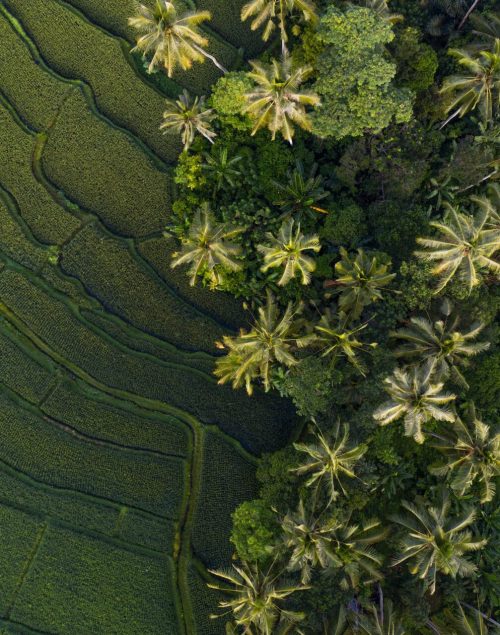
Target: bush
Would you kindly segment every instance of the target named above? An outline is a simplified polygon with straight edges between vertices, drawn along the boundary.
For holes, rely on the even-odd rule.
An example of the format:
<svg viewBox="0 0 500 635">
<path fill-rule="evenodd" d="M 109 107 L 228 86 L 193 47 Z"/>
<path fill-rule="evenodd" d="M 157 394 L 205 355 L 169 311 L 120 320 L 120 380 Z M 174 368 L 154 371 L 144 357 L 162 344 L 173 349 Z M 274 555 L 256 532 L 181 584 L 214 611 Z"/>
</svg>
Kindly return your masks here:
<svg viewBox="0 0 500 635">
<path fill-rule="evenodd" d="M 231 534 L 231 541 L 235 547 L 238 556 L 242 561 L 262 563 L 266 561 L 272 552 L 272 546 L 276 538 L 279 526 L 276 515 L 269 509 L 264 501 L 258 500 L 246 501 L 237 507 L 232 516 L 233 528 Z"/>
<path fill-rule="evenodd" d="M 395 42 L 394 51 L 394 56 L 397 63 L 397 73 L 396 80 L 399 84 L 416 92 L 424 91 L 433 84 L 435 74 L 438 68 L 438 58 L 436 52 L 430 45 L 421 42 L 422 35 L 417 28 L 408 27 L 398 34 Z"/>
<path fill-rule="evenodd" d="M 252 124 L 248 116 L 241 114 L 246 104 L 245 93 L 249 91 L 252 87 L 252 83 L 245 72 L 231 72 L 219 79 L 213 88 L 210 100 L 212 106 L 216 111 L 221 121 L 240 130 L 250 130 Z"/>
<path fill-rule="evenodd" d="M 348 248 L 354 248 L 367 233 L 366 219 L 363 209 L 351 199 L 345 198 L 329 206 L 329 213 L 326 217 L 323 227 L 320 232 L 320 237 L 326 240 L 337 246 L 342 246 Z"/>
</svg>

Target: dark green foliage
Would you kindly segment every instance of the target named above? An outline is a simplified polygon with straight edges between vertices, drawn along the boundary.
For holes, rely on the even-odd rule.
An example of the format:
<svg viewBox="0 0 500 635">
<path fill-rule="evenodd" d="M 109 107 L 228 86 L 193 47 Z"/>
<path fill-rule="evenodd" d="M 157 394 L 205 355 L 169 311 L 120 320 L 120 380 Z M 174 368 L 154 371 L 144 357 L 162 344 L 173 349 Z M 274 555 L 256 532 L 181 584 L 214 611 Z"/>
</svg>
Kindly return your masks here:
<svg viewBox="0 0 500 635">
<path fill-rule="evenodd" d="M 422 35 L 416 28 L 408 27 L 398 34 L 394 48 L 394 57 L 397 63 L 397 73 L 396 80 L 400 85 L 410 89 L 418 93 L 429 88 L 433 84 L 435 74 L 438 68 L 438 58 L 434 49 L 429 45 L 421 41 Z"/>
<path fill-rule="evenodd" d="M 231 534 L 231 541 L 240 559 L 249 562 L 261 563 L 269 560 L 279 527 L 276 515 L 270 510 L 265 501 L 257 499 L 252 501 L 246 501 L 236 508 L 232 515 L 233 527 Z"/>
<path fill-rule="evenodd" d="M 259 462 L 257 470 L 257 477 L 260 484 L 259 495 L 269 508 L 275 508 L 279 511 L 284 513 L 287 509 L 291 509 L 295 508 L 298 494 L 296 487 L 296 477 L 292 474 L 291 470 L 297 466 L 299 462 L 299 454 L 290 446 L 271 454 L 265 454 Z"/>
<path fill-rule="evenodd" d="M 343 246 L 347 248 L 354 248 L 367 234 L 366 219 L 364 209 L 351 199 L 344 198 L 329 206 L 329 212 L 325 220 L 324 225 L 321 231 L 321 237 L 337 246 Z"/>
<path fill-rule="evenodd" d="M 372 204 L 368 209 L 368 222 L 371 234 L 376 240 L 379 247 L 391 255 L 396 262 L 409 257 L 416 248 L 416 238 L 426 230 L 428 221 L 428 214 L 425 208 L 408 203 L 404 203 L 393 201 L 383 201 Z"/>
<path fill-rule="evenodd" d="M 467 371 L 466 376 L 470 387 L 468 393 L 469 397 L 474 400 L 483 416 L 484 421 L 493 425 L 500 423 L 500 351 L 486 353 L 476 362 L 472 368 Z"/>
</svg>

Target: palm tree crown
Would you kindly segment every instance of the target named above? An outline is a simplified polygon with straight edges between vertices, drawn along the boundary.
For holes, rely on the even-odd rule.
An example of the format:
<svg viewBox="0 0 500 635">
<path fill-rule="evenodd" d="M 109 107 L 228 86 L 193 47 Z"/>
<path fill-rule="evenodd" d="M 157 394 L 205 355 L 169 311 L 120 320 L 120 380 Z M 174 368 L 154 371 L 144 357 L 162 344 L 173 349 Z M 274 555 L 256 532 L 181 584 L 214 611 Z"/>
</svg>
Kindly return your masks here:
<svg viewBox="0 0 500 635">
<path fill-rule="evenodd" d="M 403 507 L 410 513 L 404 516 L 396 516 L 391 519 L 406 528 L 409 532 L 402 540 L 402 553 L 394 560 L 393 567 L 411 559 L 410 572 L 419 576 L 429 587 L 431 593 L 435 593 L 437 572 L 441 572 L 452 577 L 473 575 L 477 567 L 463 556 L 468 552 L 480 549 L 486 544 L 487 540 L 473 540 L 471 531 L 461 531 L 472 524 L 475 519 L 475 513 L 472 509 L 457 517 L 449 516 L 450 506 L 449 498 L 445 495 L 440 506 L 419 507 L 407 502 L 403 502 Z"/>
<path fill-rule="evenodd" d="M 172 77 L 174 70 L 179 66 L 184 70 L 191 68 L 193 62 L 203 62 L 207 55 L 202 47 L 208 46 L 208 40 L 198 32 L 198 25 L 211 18 L 210 12 L 206 11 L 191 13 L 179 17 L 175 4 L 166 0 L 155 0 L 152 8 L 142 4 L 138 4 L 138 15 L 128 19 L 129 24 L 143 34 L 138 39 L 135 49 L 146 55 L 153 51 L 153 56 L 149 65 L 149 73 L 157 66 L 163 65 L 167 71 L 168 77 Z"/>
<path fill-rule="evenodd" d="M 307 589 L 306 585 L 298 585 L 286 580 L 277 581 L 278 576 L 270 570 L 264 573 L 255 567 L 233 565 L 234 571 L 209 571 L 223 580 L 223 584 L 208 583 L 209 588 L 216 589 L 230 596 L 230 599 L 224 600 L 219 603 L 220 607 L 232 611 L 236 624 L 245 628 L 244 632 L 250 634 L 255 632 L 265 635 L 274 635 L 281 624 L 298 622 L 304 618 L 304 613 L 289 611 L 282 607 L 282 602 L 295 592 Z"/>
<path fill-rule="evenodd" d="M 500 627 L 497 622 L 488 619 L 487 616 L 483 616 L 480 611 L 472 607 L 466 612 L 459 602 L 456 614 L 449 609 L 444 610 L 442 619 L 433 620 L 433 625 L 437 627 L 440 635 L 500 635 Z M 490 622 L 494 627 L 489 626 Z"/>
<path fill-rule="evenodd" d="M 430 222 L 431 226 L 437 229 L 442 236 L 440 239 L 418 238 L 417 242 L 428 250 L 426 251 L 417 251 L 416 255 L 423 260 L 437 263 L 433 269 L 433 273 L 439 276 L 440 280 L 435 292 L 441 291 L 456 274 L 470 290 L 480 283 L 479 270 L 488 270 L 498 277 L 500 273 L 500 264 L 491 257 L 500 249 L 500 226 L 492 202 L 485 198 L 470 197 L 479 207 L 479 212 L 474 216 L 461 212 L 449 204 L 445 203 L 449 213 L 449 220 L 442 222 Z"/>
<path fill-rule="evenodd" d="M 409 326 L 392 333 L 392 336 L 404 342 L 395 352 L 396 356 L 411 360 L 415 360 L 419 363 L 428 360 L 432 361 L 436 378 L 440 379 L 452 376 L 461 386 L 468 388 L 466 381 L 458 367 L 468 365 L 468 358 L 488 349 L 490 342 L 473 342 L 483 329 L 484 325 L 478 321 L 462 332 L 457 329 L 461 319 L 457 316 L 449 322 L 444 318 L 433 323 L 425 317 L 411 317 Z M 451 307 L 450 303 L 445 302 L 444 310 L 446 318 L 450 315 Z"/>
<path fill-rule="evenodd" d="M 442 452 L 447 461 L 442 465 L 431 467 L 429 471 L 438 476 L 450 475 L 452 488 L 458 496 L 463 496 L 476 481 L 480 487 L 480 503 L 492 501 L 495 493 L 494 481 L 500 474 L 500 432 L 492 433 L 489 426 L 483 423 L 477 416 L 474 406 L 470 404 L 467 410 L 465 422 L 459 418 L 449 427 L 441 433 L 433 436 L 432 445 Z"/>
<path fill-rule="evenodd" d="M 283 286 L 292 280 L 299 272 L 301 279 L 301 283 L 305 285 L 311 281 L 311 274 L 314 270 L 316 265 L 313 259 L 303 252 L 310 251 L 318 252 L 321 248 L 318 236 L 306 236 L 301 233 L 300 223 L 295 224 L 294 218 L 289 218 L 283 222 L 276 239 L 271 232 L 266 234 L 270 246 L 258 245 L 257 249 L 264 255 L 264 265 L 260 268 L 264 273 L 271 268 L 283 268 L 283 272 L 277 284 Z"/>
<path fill-rule="evenodd" d="M 450 76 L 446 79 L 441 89 L 441 93 L 454 93 L 453 99 L 446 108 L 446 113 L 458 107 L 451 118 L 457 115 L 462 116 L 479 106 L 483 121 L 488 122 L 493 120 L 500 103 L 500 39 L 496 39 L 492 51 L 484 50 L 475 55 L 465 50 L 451 49 L 450 54 L 457 58 L 459 64 L 465 68 L 468 74 Z"/>
<path fill-rule="evenodd" d="M 191 264 L 189 271 L 191 276 L 190 285 L 194 285 L 198 276 L 207 274 L 211 282 L 214 286 L 221 283 L 222 278 L 222 270 L 236 271 L 242 267 L 237 259 L 241 252 L 241 246 L 228 241 L 242 230 L 240 229 L 233 229 L 221 224 L 216 223 L 207 204 L 197 211 L 181 250 L 173 254 L 172 268 L 185 264 Z"/>
<path fill-rule="evenodd" d="M 387 286 L 394 279 L 395 275 L 388 273 L 389 266 L 378 263 L 376 257 L 369 258 L 360 247 L 355 258 L 351 258 L 345 248 L 340 248 L 342 259 L 335 264 L 336 279 L 325 283 L 325 287 L 339 286 L 341 290 L 339 301 L 339 308 L 354 320 L 359 318 L 364 308 L 373 302 L 383 298 L 381 289 Z"/>
<path fill-rule="evenodd" d="M 263 65 L 259 62 L 251 62 L 253 70 L 248 75 L 256 84 L 255 88 L 245 95 L 247 104 L 242 112 L 248 113 L 255 123 L 252 134 L 256 133 L 261 127 L 265 126 L 271 131 L 273 141 L 278 131 L 291 144 L 294 134 L 293 123 L 306 130 L 311 130 L 311 123 L 306 113 L 306 106 L 318 106 L 319 98 L 316 94 L 299 90 L 300 85 L 308 78 L 312 71 L 312 67 L 299 67 L 292 71 L 290 59 L 286 56 L 281 63 L 274 58 L 270 65 Z"/>
<path fill-rule="evenodd" d="M 244 21 L 250 17 L 254 17 L 251 26 L 251 30 L 256 30 L 265 24 L 262 37 L 266 42 L 278 24 L 281 38 L 283 46 L 288 39 L 286 31 L 286 17 L 296 12 L 300 12 L 304 21 L 314 23 L 317 21 L 317 17 L 314 4 L 306 0 L 252 0 L 244 5 L 241 11 L 241 20 Z"/>
<path fill-rule="evenodd" d="M 280 315 L 278 307 L 270 292 L 268 292 L 266 305 L 258 309 L 258 317 L 250 331 L 246 332 L 241 331 L 237 337 L 223 336 L 223 347 L 228 350 L 228 354 L 217 361 L 215 372 L 220 384 L 230 381 L 235 389 L 245 384 L 249 396 L 253 391 L 252 381 L 259 377 L 263 380 L 265 391 L 269 390 L 271 385 L 270 376 L 271 366 L 276 363 L 289 367 L 297 363 L 292 353 L 298 337 L 298 331 L 296 317 L 301 310 L 301 306 L 289 304 L 283 315 Z"/>
<path fill-rule="evenodd" d="M 163 115 L 163 122 L 159 127 L 165 133 L 171 130 L 180 133 L 185 152 L 192 143 L 197 132 L 213 143 L 216 133 L 211 129 L 210 125 L 215 115 L 213 109 L 205 109 L 205 96 L 192 98 L 187 90 L 184 90 L 177 100 L 169 99 L 166 100 L 167 107 Z"/>
<path fill-rule="evenodd" d="M 414 437 L 415 441 L 422 443 L 425 439 L 422 429 L 422 425 L 432 419 L 452 422 L 456 418 L 453 412 L 447 405 L 457 397 L 453 394 L 443 391 L 443 383 L 433 380 L 434 365 L 430 360 L 422 365 L 408 369 L 396 368 L 391 376 L 385 379 L 386 389 L 391 399 L 383 404 L 373 413 L 373 417 L 382 425 L 386 425 L 404 416 L 405 435 Z"/>
<path fill-rule="evenodd" d="M 322 480 L 326 479 L 331 501 L 335 500 L 339 495 L 340 491 L 346 496 L 346 491 L 343 484 L 344 477 L 355 478 L 354 466 L 368 450 L 366 445 L 349 445 L 349 425 L 343 424 L 341 433 L 339 423 L 337 423 L 334 435 L 330 438 L 325 437 L 319 430 L 314 432 L 316 442 L 310 444 L 300 443 L 294 443 L 294 449 L 307 455 L 306 461 L 292 471 L 300 475 L 308 475 L 306 486 L 318 485 Z"/>
<path fill-rule="evenodd" d="M 317 213 L 328 213 L 325 209 L 318 207 L 317 203 L 329 195 L 323 188 L 322 185 L 323 180 L 321 176 L 316 176 L 317 164 L 313 164 L 308 177 L 305 174 L 303 164 L 297 160 L 295 169 L 287 174 L 287 182 L 283 183 L 272 181 L 279 194 L 279 200 L 274 201 L 276 205 L 280 206 L 283 211 L 283 216 L 293 215 L 299 218 L 305 213 L 316 219 Z"/>
</svg>

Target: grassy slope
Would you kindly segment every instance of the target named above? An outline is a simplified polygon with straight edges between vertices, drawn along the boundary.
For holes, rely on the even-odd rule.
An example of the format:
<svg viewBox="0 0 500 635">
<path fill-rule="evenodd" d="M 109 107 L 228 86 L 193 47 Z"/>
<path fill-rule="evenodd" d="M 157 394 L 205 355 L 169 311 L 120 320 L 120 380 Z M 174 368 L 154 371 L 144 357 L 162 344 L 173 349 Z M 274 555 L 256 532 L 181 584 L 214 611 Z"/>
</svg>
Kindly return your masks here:
<svg viewBox="0 0 500 635">
<path fill-rule="evenodd" d="M 243 393 L 217 386 L 211 374 L 216 353 L 213 340 L 244 323 L 244 311 L 230 298 L 187 287 L 186 280 L 168 268 L 168 244 L 160 237 L 170 206 L 172 166 L 179 144 L 157 132 L 163 97 L 128 54 L 133 36 L 125 21 L 133 9 L 133 0 L 1 0 L 0 7 L 0 382 L 0 534 L 2 541 L 0 599 L 0 633 L 48 633 L 93 635 L 220 634 L 223 624 L 207 620 L 217 600 L 205 586 L 206 567 L 227 563 L 230 512 L 239 501 L 255 493 L 254 455 L 283 445 L 294 422 L 291 409 L 267 396 L 258 395 L 250 401 Z M 238 45 L 254 52 L 259 45 L 254 36 L 237 22 L 239 2 L 231 3 L 234 28 L 229 28 L 221 0 L 204 0 L 198 4 L 215 12 L 212 27 L 207 29 L 211 49 L 227 66 L 238 62 Z M 218 75 L 209 62 L 165 85 L 175 96 L 181 85 L 202 93 Z"/>
</svg>

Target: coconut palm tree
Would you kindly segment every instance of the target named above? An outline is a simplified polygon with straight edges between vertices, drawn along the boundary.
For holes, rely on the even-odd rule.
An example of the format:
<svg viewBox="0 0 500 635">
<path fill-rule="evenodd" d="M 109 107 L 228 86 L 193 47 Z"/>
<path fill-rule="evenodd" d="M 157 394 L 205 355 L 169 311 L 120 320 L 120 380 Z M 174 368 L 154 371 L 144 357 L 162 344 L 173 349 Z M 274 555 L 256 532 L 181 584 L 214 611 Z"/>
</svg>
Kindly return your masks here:
<svg viewBox="0 0 500 635">
<path fill-rule="evenodd" d="M 177 100 L 167 99 L 166 102 L 167 107 L 163 115 L 163 122 L 159 128 L 166 133 L 171 130 L 180 134 L 184 147 L 184 151 L 188 150 L 194 139 L 196 133 L 199 133 L 212 143 L 217 134 L 212 130 L 210 125 L 215 115 L 214 110 L 205 108 L 205 96 L 192 98 L 187 90 L 184 90 Z"/>
<path fill-rule="evenodd" d="M 406 360 L 421 362 L 429 360 L 434 364 L 435 379 L 445 379 L 451 376 L 454 380 L 464 388 L 469 387 L 458 366 L 466 367 L 469 362 L 469 358 L 482 352 L 489 348 L 490 342 L 473 342 L 484 328 L 484 323 L 476 322 L 463 331 L 458 330 L 460 322 L 460 316 L 456 315 L 449 323 L 447 319 L 451 313 L 451 304 L 446 299 L 442 308 L 445 318 L 432 322 L 424 317 L 411 317 L 408 326 L 390 334 L 395 338 L 404 342 L 395 352 L 396 357 L 402 357 Z"/>
<path fill-rule="evenodd" d="M 367 7 L 373 11 L 382 19 L 392 25 L 404 20 L 404 15 L 391 13 L 387 0 L 361 0 L 361 6 Z M 357 4 L 353 6 L 360 6 Z"/>
<path fill-rule="evenodd" d="M 367 446 L 363 444 L 359 445 L 349 445 L 350 428 L 346 423 L 341 427 L 338 421 L 331 437 L 325 437 L 320 430 L 314 431 L 315 443 L 294 443 L 294 449 L 307 455 L 305 462 L 293 470 L 298 476 L 307 475 L 306 487 L 318 486 L 325 478 L 330 496 L 330 502 L 338 498 L 341 492 L 345 495 L 347 494 L 343 483 L 344 478 L 356 478 L 354 467 L 367 450 Z"/>
<path fill-rule="evenodd" d="M 357 621 L 358 633 L 361 635 L 409 635 L 409 632 L 404 625 L 395 614 L 393 604 L 390 600 L 385 602 L 382 599 L 382 607 L 372 605 L 367 613 L 362 614 Z"/>
<path fill-rule="evenodd" d="M 339 308 L 352 319 L 355 320 L 359 318 L 364 308 L 373 302 L 382 299 L 383 295 L 381 289 L 385 287 L 395 278 L 395 274 L 388 273 L 389 265 L 379 264 L 376 257 L 369 258 L 360 247 L 356 256 L 351 258 L 346 249 L 340 247 L 341 260 L 335 264 L 335 270 L 336 276 L 335 280 L 326 281 L 325 287 L 340 287 Z"/>
<path fill-rule="evenodd" d="M 319 252 L 321 246 L 317 235 L 304 235 L 301 231 L 300 223 L 296 223 L 292 217 L 283 222 L 276 238 L 269 231 L 266 235 L 269 245 L 258 245 L 257 250 L 264 255 L 264 263 L 261 267 L 261 271 L 265 272 L 272 268 L 278 268 L 283 269 L 282 274 L 277 285 L 284 286 L 299 274 L 303 285 L 310 284 L 311 274 L 315 269 L 315 263 L 313 259 L 303 253 L 309 251 Z"/>
<path fill-rule="evenodd" d="M 252 382 L 259 377 L 262 379 L 266 392 L 271 388 L 270 373 L 273 364 L 279 364 L 288 367 L 298 363 L 293 354 L 298 336 L 298 325 L 296 319 L 301 310 L 301 305 L 289 305 L 282 316 L 272 295 L 268 290 L 266 305 L 258 309 L 258 317 L 251 329 L 247 332 L 241 331 L 237 337 L 224 336 L 222 346 L 228 350 L 228 354 L 217 361 L 215 372 L 221 385 L 231 380 L 234 389 L 245 385 L 249 396 L 253 391 Z"/>
<path fill-rule="evenodd" d="M 242 155 L 229 156 L 229 152 L 227 147 L 221 147 L 213 154 L 204 153 L 205 161 L 202 166 L 207 173 L 213 176 L 215 182 L 214 189 L 214 193 L 220 190 L 223 185 L 235 188 L 235 179 L 241 175 L 241 171 L 236 165 L 243 159 Z"/>
<path fill-rule="evenodd" d="M 484 122 L 492 122 L 500 104 L 500 39 L 496 39 L 492 51 L 483 50 L 475 54 L 464 50 L 452 49 L 448 52 L 455 57 L 460 65 L 467 69 L 464 74 L 451 76 L 446 78 L 440 91 L 443 94 L 451 93 L 453 96 L 445 111 L 447 113 L 454 110 L 443 126 L 456 116 L 462 117 L 469 112 L 479 107 Z"/>
<path fill-rule="evenodd" d="M 488 425 L 484 424 L 477 416 L 474 405 L 469 403 L 466 413 L 465 422 L 460 417 L 441 433 L 433 435 L 430 443 L 443 453 L 446 460 L 444 464 L 430 468 L 431 472 L 438 476 L 450 476 L 451 480 L 450 484 L 455 493 L 459 496 L 463 496 L 471 488 L 474 483 L 478 483 L 480 490 L 480 503 L 486 503 L 493 499 L 495 492 L 495 480 L 500 474 L 500 432 L 492 433 Z"/>
<path fill-rule="evenodd" d="M 128 19 L 129 25 L 138 30 L 141 34 L 133 50 L 141 51 L 144 56 L 153 53 L 148 69 L 151 73 L 155 67 L 162 65 L 170 78 L 178 66 L 186 71 L 192 66 L 193 62 L 202 62 L 207 58 L 211 59 L 222 71 L 227 72 L 213 56 L 207 53 L 204 49 L 208 44 L 208 40 L 200 34 L 198 28 L 200 24 L 212 18 L 209 11 L 192 12 L 180 16 L 174 3 L 167 0 L 154 0 L 152 8 L 143 4 L 138 4 L 138 15 Z"/>
<path fill-rule="evenodd" d="M 322 523 L 310 513 L 306 512 L 303 500 L 301 499 L 297 511 L 287 513 L 280 522 L 283 533 L 283 541 L 285 549 L 290 553 L 287 567 L 288 571 L 300 571 L 302 584 L 306 584 L 310 582 L 312 570 L 319 568 L 326 569 L 330 564 L 328 552 L 332 522 L 336 524 L 336 520 L 332 520 Z"/>
<path fill-rule="evenodd" d="M 312 335 L 303 337 L 299 342 L 299 346 L 305 346 L 310 344 L 320 349 L 323 357 L 330 356 L 334 364 L 339 356 L 345 357 L 349 363 L 353 365 L 360 374 L 365 375 L 366 371 L 364 365 L 358 356 L 360 352 L 366 351 L 377 346 L 376 342 L 367 344 L 357 339 L 357 335 L 366 328 L 367 324 L 363 324 L 353 328 L 348 327 L 348 317 L 343 312 L 333 316 L 332 312 L 327 310 L 322 316 L 319 323 L 314 328 L 315 332 Z"/>
<path fill-rule="evenodd" d="M 418 238 L 417 242 L 424 247 L 427 251 L 418 251 L 414 254 L 425 261 L 436 262 L 432 272 L 440 278 L 434 293 L 441 291 L 456 274 L 470 291 L 481 282 L 479 274 L 481 270 L 489 270 L 498 277 L 500 273 L 500 263 L 493 259 L 493 255 L 500 249 L 500 223 L 497 218 L 492 202 L 486 198 L 470 197 L 478 205 L 479 210 L 474 217 L 446 203 L 444 204 L 448 211 L 449 216 L 447 220 L 429 223 L 442 235 L 442 238 Z"/>
<path fill-rule="evenodd" d="M 473 34 L 479 38 L 471 44 L 467 45 L 467 49 L 474 51 L 486 50 L 489 48 L 493 49 L 496 39 L 500 39 L 500 13 L 491 11 L 472 15 L 471 16 L 470 20 L 473 26 Z"/>
<path fill-rule="evenodd" d="M 445 493 L 439 507 L 424 505 L 417 506 L 405 501 L 401 504 L 409 513 L 405 515 L 394 516 L 390 519 L 409 530 L 401 542 L 402 553 L 394 560 L 393 567 L 407 561 L 411 561 L 410 572 L 423 580 L 429 588 L 431 594 L 435 593 L 437 572 L 454 577 L 463 577 L 473 575 L 478 567 L 463 556 L 469 552 L 479 550 L 486 544 L 487 540 L 474 540 L 471 531 L 461 531 L 473 523 L 475 519 L 475 510 L 469 510 L 459 516 L 450 516 L 450 501 Z"/>
<path fill-rule="evenodd" d="M 318 19 L 314 4 L 308 0 L 252 0 L 244 5 L 241 11 L 241 20 L 244 21 L 251 17 L 255 18 L 251 23 L 251 29 L 256 30 L 265 25 L 262 37 L 264 41 L 267 41 L 274 30 L 278 25 L 283 48 L 288 39 L 286 28 L 286 19 L 295 13 L 301 13 L 304 21 L 315 24 Z"/>
<path fill-rule="evenodd" d="M 453 393 L 443 392 L 443 382 L 438 382 L 433 378 L 434 364 L 428 360 L 425 364 L 408 369 L 396 368 L 391 376 L 387 377 L 384 381 L 386 385 L 385 389 L 391 399 L 383 404 L 373 413 L 373 417 L 382 425 L 386 425 L 404 416 L 405 435 L 414 437 L 416 443 L 422 443 L 425 439 L 422 429 L 422 425 L 432 419 L 451 422 L 455 421 L 455 415 L 449 405 L 456 397 Z"/>
<path fill-rule="evenodd" d="M 196 212 L 188 234 L 184 241 L 180 252 L 173 253 L 172 268 L 186 264 L 190 265 L 189 273 L 191 276 L 190 283 L 193 287 L 198 276 L 206 274 L 213 285 L 218 285 L 222 280 L 224 270 L 235 271 L 241 269 L 241 263 L 237 260 L 241 253 L 241 247 L 229 240 L 242 231 L 240 228 L 234 229 L 222 224 L 217 224 L 206 204 Z"/>
<path fill-rule="evenodd" d="M 453 612 L 449 609 L 445 609 L 443 618 L 433 620 L 434 633 L 438 632 L 441 635 L 500 635 L 500 624 L 484 615 L 478 610 L 472 607 L 466 612 L 461 604 L 457 602 L 457 612 Z"/>
<path fill-rule="evenodd" d="M 388 535 L 388 530 L 382 526 L 378 520 L 367 520 L 361 525 L 357 524 L 353 525 L 349 524 L 349 520 L 341 519 L 331 527 L 329 553 L 331 568 L 326 572 L 340 575 L 339 585 L 344 590 L 359 588 L 361 583 L 366 585 L 382 578 L 379 568 L 382 563 L 382 557 L 371 546 L 383 540 Z"/>
<path fill-rule="evenodd" d="M 300 220 L 302 214 L 307 214 L 316 220 L 318 213 L 329 213 L 317 204 L 329 194 L 322 188 L 322 176 L 316 176 L 317 164 L 313 164 L 308 177 L 306 177 L 302 162 L 297 160 L 295 169 L 287 174 L 287 179 L 286 183 L 280 183 L 274 180 L 273 183 L 279 195 L 280 199 L 275 201 L 275 204 L 282 208 L 284 216 L 292 215 Z"/>
<path fill-rule="evenodd" d="M 299 90 L 300 85 L 309 77 L 313 69 L 308 66 L 300 67 L 292 70 L 290 57 L 285 56 L 281 62 L 273 58 L 271 65 L 264 65 L 259 62 L 250 62 L 253 70 L 247 75 L 257 85 L 245 95 L 246 103 L 243 112 L 248 114 L 254 121 L 252 136 L 261 128 L 265 126 L 271 131 L 273 141 L 278 131 L 291 144 L 293 140 L 294 132 L 293 123 L 306 130 L 311 130 L 311 123 L 306 112 L 306 107 L 319 105 L 319 98 L 316 94 Z"/>
<path fill-rule="evenodd" d="M 231 611 L 237 625 L 244 628 L 244 633 L 252 634 L 273 635 L 285 624 L 299 622 L 306 616 L 302 613 L 288 610 L 283 607 L 283 602 L 294 593 L 307 589 L 307 586 L 280 579 L 279 575 L 272 568 L 265 572 L 260 571 L 258 567 L 251 567 L 247 565 L 239 566 L 233 565 L 233 571 L 209 571 L 214 575 L 222 579 L 224 583 L 208 583 L 209 588 L 215 589 L 224 593 L 229 599 L 220 601 L 219 607 Z M 217 618 L 217 614 L 210 617 Z"/>
</svg>

